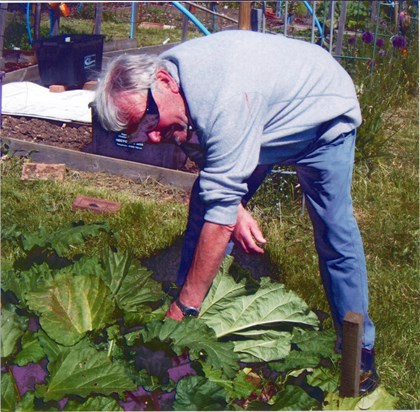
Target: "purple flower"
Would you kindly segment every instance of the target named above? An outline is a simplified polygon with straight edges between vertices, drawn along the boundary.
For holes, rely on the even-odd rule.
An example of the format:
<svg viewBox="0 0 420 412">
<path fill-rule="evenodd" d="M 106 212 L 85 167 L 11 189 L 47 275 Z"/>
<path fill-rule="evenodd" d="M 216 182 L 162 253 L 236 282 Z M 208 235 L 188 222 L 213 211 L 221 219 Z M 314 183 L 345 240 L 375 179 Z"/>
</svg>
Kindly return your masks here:
<svg viewBox="0 0 420 412">
<path fill-rule="evenodd" d="M 363 32 L 362 37 L 362 41 L 368 44 L 373 42 L 374 38 L 373 34 L 371 32 L 367 31 L 368 32 Z"/>
<path fill-rule="evenodd" d="M 384 49 L 380 49 L 378 52 L 378 56 L 379 55 L 382 57 L 384 57 L 386 53 Z"/>
<path fill-rule="evenodd" d="M 392 39 L 392 43 L 393 47 L 398 48 L 402 48 L 402 49 L 407 47 L 407 42 L 405 37 L 403 36 L 401 36 L 397 35 L 399 36 L 394 36 Z"/>
<path fill-rule="evenodd" d="M 385 42 L 382 38 L 378 38 L 376 41 L 376 46 L 379 48 L 381 48 L 385 46 Z"/>
<path fill-rule="evenodd" d="M 356 43 L 356 37 L 354 36 L 350 37 L 348 39 L 348 44 L 353 45 Z"/>
</svg>

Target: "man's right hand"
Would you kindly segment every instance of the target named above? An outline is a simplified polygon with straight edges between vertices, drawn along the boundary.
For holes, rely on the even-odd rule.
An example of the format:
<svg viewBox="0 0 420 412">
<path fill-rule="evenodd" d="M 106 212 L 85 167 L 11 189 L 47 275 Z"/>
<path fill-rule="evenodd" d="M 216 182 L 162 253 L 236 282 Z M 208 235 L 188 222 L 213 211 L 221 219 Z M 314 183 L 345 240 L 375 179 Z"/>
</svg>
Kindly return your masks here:
<svg viewBox="0 0 420 412">
<path fill-rule="evenodd" d="M 177 305 L 173 302 L 166 313 L 165 317 L 175 319 L 173 320 L 181 321 L 183 318 L 183 314 L 182 312 Z"/>
</svg>

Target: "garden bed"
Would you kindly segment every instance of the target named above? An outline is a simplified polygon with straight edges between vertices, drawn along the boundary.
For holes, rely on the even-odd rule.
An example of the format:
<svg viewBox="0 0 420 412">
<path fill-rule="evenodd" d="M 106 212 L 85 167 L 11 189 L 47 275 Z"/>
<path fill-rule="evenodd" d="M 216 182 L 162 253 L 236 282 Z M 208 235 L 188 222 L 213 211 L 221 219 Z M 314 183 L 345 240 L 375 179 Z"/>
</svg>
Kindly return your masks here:
<svg viewBox="0 0 420 412">
<path fill-rule="evenodd" d="M 9 138 L 37 144 L 47 145 L 72 150 L 79 152 L 86 152 L 92 141 L 92 126 L 85 124 L 66 123 L 47 120 L 37 118 L 19 117 L 6 115 L 2 117 L 3 123 L 2 137 L 5 141 Z M 180 170 L 181 171 L 193 174 L 197 174 L 198 168 L 194 162 L 188 160 Z M 147 165 L 145 170 L 152 171 L 153 166 Z M 187 183 L 187 188 L 191 183 Z M 192 179 L 187 178 L 188 182 Z"/>
</svg>

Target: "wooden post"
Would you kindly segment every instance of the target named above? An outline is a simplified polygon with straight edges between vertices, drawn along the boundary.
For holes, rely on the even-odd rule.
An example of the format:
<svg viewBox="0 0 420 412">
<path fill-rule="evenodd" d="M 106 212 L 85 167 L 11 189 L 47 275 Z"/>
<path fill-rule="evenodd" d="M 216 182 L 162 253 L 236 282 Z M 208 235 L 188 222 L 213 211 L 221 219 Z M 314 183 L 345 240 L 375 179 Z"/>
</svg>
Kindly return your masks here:
<svg viewBox="0 0 420 412">
<path fill-rule="evenodd" d="M 394 21 L 395 29 L 397 32 L 399 25 L 399 19 L 398 21 L 399 15 L 399 3 L 397 2 L 395 2 L 394 9 Z"/>
<path fill-rule="evenodd" d="M 353 312 L 348 312 L 345 316 L 343 323 L 343 345 L 341 367 L 341 372 L 340 397 L 355 397 L 359 396 L 361 357 L 362 336 L 363 330 L 363 315 Z"/>
<path fill-rule="evenodd" d="M 94 24 L 94 34 L 97 35 L 101 34 L 101 27 L 103 11 L 103 3 L 101 2 L 97 2 L 99 3 L 95 3 L 95 7 Z"/>
<path fill-rule="evenodd" d="M 341 8 L 339 22 L 337 38 L 336 45 L 335 54 L 339 56 L 340 55 L 342 54 L 342 50 L 343 36 L 345 28 L 346 19 L 347 7 L 347 0 L 343 0 L 341 4 Z"/>
<path fill-rule="evenodd" d="M 244 30 L 250 30 L 251 28 L 251 2 L 249 1 L 242 1 L 240 2 L 239 15 L 239 20 L 238 25 L 239 29 Z"/>
</svg>

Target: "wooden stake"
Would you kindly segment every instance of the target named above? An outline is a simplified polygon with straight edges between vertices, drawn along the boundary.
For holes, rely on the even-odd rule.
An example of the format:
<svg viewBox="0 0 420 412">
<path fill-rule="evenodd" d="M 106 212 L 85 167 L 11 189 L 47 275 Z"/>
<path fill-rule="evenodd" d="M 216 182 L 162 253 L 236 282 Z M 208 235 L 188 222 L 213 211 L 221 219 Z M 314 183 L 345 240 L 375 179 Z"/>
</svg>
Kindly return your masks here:
<svg viewBox="0 0 420 412">
<path fill-rule="evenodd" d="M 239 29 L 244 30 L 250 30 L 251 28 L 251 2 L 249 1 L 242 1 L 240 2 L 239 15 L 239 21 L 238 25 Z"/>
<path fill-rule="evenodd" d="M 341 368 L 341 383 L 339 393 L 341 397 L 355 397 L 359 396 L 360 375 L 361 359 L 362 334 L 363 332 L 363 315 L 353 312 L 348 312 L 345 316 L 343 323 L 343 344 Z"/>
</svg>

